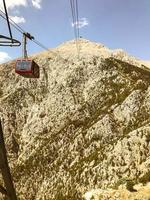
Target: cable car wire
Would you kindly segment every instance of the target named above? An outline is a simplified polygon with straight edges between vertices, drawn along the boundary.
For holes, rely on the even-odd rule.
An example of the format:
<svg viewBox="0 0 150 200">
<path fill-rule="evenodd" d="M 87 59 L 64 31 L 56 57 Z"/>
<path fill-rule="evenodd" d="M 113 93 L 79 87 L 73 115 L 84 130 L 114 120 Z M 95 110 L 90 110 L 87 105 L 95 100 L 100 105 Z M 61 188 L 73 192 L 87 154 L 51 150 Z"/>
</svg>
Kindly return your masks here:
<svg viewBox="0 0 150 200">
<path fill-rule="evenodd" d="M 78 2 L 77 0 L 73 1 L 75 0 L 70 0 L 70 4 L 72 16 L 74 31 L 74 33 L 76 45 L 78 57 L 79 59 L 79 53 L 80 55 L 79 48 L 79 34 L 80 36 L 79 31 L 79 17 L 78 6 Z"/>
<path fill-rule="evenodd" d="M 78 2 L 79 1 L 75 0 L 76 2 L 76 12 L 77 18 L 76 16 L 78 26 L 77 24 L 77 34 L 78 40 L 80 36 L 79 29 L 79 13 L 78 6 Z"/>
<path fill-rule="evenodd" d="M 74 31 L 75 39 L 77 39 L 77 35 L 76 28 L 75 24 L 76 22 L 75 10 L 74 1 L 70 0 L 71 10 L 73 23 Z"/>
<path fill-rule="evenodd" d="M 22 28 L 15 23 L 11 18 L 9 18 L 10 22 L 11 25 L 22 34 L 25 32 Z M 2 13 L 0 15 L 2 18 L 6 20 L 6 17 L 4 12 L 0 9 L 0 13 Z"/>
<path fill-rule="evenodd" d="M 7 22 L 8 29 L 10 37 L 2 35 L 0 35 L 0 46 L 6 46 L 4 47 L 8 46 L 12 47 L 16 47 L 21 45 L 21 42 L 17 40 L 12 37 L 12 33 L 10 25 L 10 23 L 7 10 L 6 4 L 5 0 L 3 0 L 3 4 L 5 13 L 3 12 L 5 16 L 5 18 Z"/>
<path fill-rule="evenodd" d="M 77 35 L 78 49 L 78 56 L 79 58 L 80 50 L 80 46 L 79 39 L 80 35 L 79 28 L 79 17 L 78 4 L 78 0 L 75 0 L 75 3 L 76 7 L 75 5 L 76 11 L 76 15 L 77 25 L 76 29 L 77 27 Z"/>
<path fill-rule="evenodd" d="M 37 45 L 45 50 L 50 52 L 54 55 L 62 59 L 62 60 L 66 60 L 64 58 L 59 55 L 59 54 L 52 51 L 47 47 L 40 42 L 34 38 L 35 39 L 32 39 L 28 38 Z M 22 34 L 27 33 L 25 30 L 16 23 L 13 21 L 15 20 L 13 20 L 9 17 L 7 18 L 10 20 L 10 24 L 19 32 Z M 6 20 L 6 16 L 4 12 L 0 9 L 0 16 L 5 20 Z"/>
<path fill-rule="evenodd" d="M 11 22 L 11 25 L 18 31 L 22 34 L 27 33 L 24 29 L 21 28 L 23 27 L 21 27 L 17 24 L 10 18 L 9 18 Z M 32 39 L 28 38 L 44 49 L 48 50 L 48 48 L 43 45 L 38 41 L 34 39 Z M 6 17 L 4 12 L 0 9 L 0 14 L 1 12 L 0 16 L 4 19 L 6 20 Z"/>
<path fill-rule="evenodd" d="M 74 33 L 76 45 L 78 57 L 79 57 L 79 53 L 78 48 L 79 50 L 78 45 L 78 36 L 77 27 L 78 23 L 77 25 L 78 21 L 77 23 L 76 13 L 76 9 L 75 6 L 74 1 L 71 0 L 71 5 L 72 17 L 73 23 Z"/>
<path fill-rule="evenodd" d="M 71 10 L 73 23 L 72 23 L 74 28 L 74 32 L 75 40 L 77 40 L 77 34 L 76 23 L 77 19 L 76 21 L 75 8 L 74 1 L 70 0 Z"/>
<path fill-rule="evenodd" d="M 5 0 L 3 0 L 3 3 L 6 17 L 8 27 L 11 40 L 12 40 L 12 44 L 13 43 L 13 39 L 11 29 L 9 20 L 8 16 L 7 7 L 6 9 L 6 4 Z"/>
</svg>

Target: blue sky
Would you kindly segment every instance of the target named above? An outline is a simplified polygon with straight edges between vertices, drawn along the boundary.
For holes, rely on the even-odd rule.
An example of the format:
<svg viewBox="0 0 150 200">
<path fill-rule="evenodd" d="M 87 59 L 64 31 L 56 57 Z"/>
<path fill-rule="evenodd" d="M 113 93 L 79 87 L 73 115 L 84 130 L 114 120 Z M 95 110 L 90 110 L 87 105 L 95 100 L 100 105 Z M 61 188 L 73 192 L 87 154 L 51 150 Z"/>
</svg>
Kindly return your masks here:
<svg viewBox="0 0 150 200">
<path fill-rule="evenodd" d="M 79 16 L 83 23 L 83 27 L 80 30 L 80 35 L 89 40 L 101 43 L 112 49 L 121 48 L 128 52 L 131 55 L 144 60 L 150 60 L 150 0 L 78 0 L 79 8 Z M 74 38 L 73 27 L 71 26 L 72 20 L 70 5 L 69 0 L 5 0 L 8 7 L 9 15 L 13 17 L 17 16 L 18 18 L 11 18 L 17 21 L 18 25 L 33 35 L 36 39 L 49 48 L 55 47 L 63 42 Z M 21 48 L 0 47 L 0 61 L 3 62 L 9 57 L 13 59 L 14 58 L 21 56 Z M 28 50 L 29 54 L 43 50 L 32 42 L 28 41 Z M 6 22 L 0 17 L 0 34 L 8 35 L 8 30 Z M 21 40 L 21 34 L 12 28 L 13 35 L 16 39 Z M 0 0 L 0 6 L 2 6 L 2 0 Z"/>
</svg>

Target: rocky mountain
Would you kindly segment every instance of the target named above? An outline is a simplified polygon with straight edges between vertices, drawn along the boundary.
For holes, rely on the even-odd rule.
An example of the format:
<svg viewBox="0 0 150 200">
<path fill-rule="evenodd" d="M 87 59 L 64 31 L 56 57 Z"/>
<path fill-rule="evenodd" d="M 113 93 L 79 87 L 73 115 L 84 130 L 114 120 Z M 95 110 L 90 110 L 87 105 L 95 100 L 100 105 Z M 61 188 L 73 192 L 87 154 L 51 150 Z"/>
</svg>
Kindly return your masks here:
<svg viewBox="0 0 150 200">
<path fill-rule="evenodd" d="M 40 79 L 26 79 L 14 73 L 14 61 L 0 65 L 0 115 L 2 119 L 4 132 L 10 167 L 18 196 L 20 200 L 79 200 L 83 199 L 90 200 L 150 200 L 150 189 L 149 185 L 150 179 L 150 72 L 148 67 L 143 67 L 137 59 L 130 56 L 122 50 L 111 50 L 103 45 L 80 39 L 80 57 L 77 57 L 75 41 L 70 41 L 63 44 L 53 50 L 31 56 L 40 66 Z M 4 184 L 0 175 L 0 185 Z M 4 199 L 1 195 L 0 199 Z"/>
</svg>

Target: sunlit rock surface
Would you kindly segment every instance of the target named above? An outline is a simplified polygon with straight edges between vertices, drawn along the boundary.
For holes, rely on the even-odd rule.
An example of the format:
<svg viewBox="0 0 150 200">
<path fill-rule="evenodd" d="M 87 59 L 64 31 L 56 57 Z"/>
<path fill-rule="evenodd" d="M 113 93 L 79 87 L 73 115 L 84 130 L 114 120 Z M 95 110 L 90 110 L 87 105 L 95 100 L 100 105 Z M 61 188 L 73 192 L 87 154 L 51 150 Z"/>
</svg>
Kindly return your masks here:
<svg viewBox="0 0 150 200">
<path fill-rule="evenodd" d="M 140 184 L 146 185 L 150 180 L 150 73 L 147 67 L 142 68 L 133 57 L 129 56 L 121 50 L 111 50 L 100 44 L 93 43 L 83 39 L 80 42 L 80 58 L 77 57 L 74 41 L 67 42 L 52 51 L 34 55 L 33 57 L 40 67 L 40 79 L 26 79 L 14 73 L 14 62 L 7 63 L 0 66 L 0 115 L 2 119 L 9 162 L 18 197 L 22 200 L 76 200 L 85 199 L 85 193 L 92 190 L 107 191 L 110 187 L 112 191 L 118 191 L 118 195 L 111 200 L 136 200 L 131 196 L 135 197 L 136 191 L 128 191 L 133 188 L 118 189 L 120 185 L 128 185 L 128 179 L 132 185 Z M 148 200 L 150 195 L 145 197 L 142 192 L 138 200 Z M 118 196 L 123 194 L 124 190 L 128 196 L 125 198 Z M 101 195 L 100 200 L 112 199 Z M 4 184 L 0 176 L 0 185 Z"/>
<path fill-rule="evenodd" d="M 122 187 L 117 190 L 111 189 L 104 190 L 100 189 L 94 189 L 85 193 L 84 198 L 84 199 L 89 200 L 149 200 L 150 198 L 150 185 L 148 182 L 148 184 L 144 186 L 139 184 L 140 185 L 135 185 L 135 189 L 136 188 L 134 192 L 130 192 L 130 191 Z"/>
</svg>

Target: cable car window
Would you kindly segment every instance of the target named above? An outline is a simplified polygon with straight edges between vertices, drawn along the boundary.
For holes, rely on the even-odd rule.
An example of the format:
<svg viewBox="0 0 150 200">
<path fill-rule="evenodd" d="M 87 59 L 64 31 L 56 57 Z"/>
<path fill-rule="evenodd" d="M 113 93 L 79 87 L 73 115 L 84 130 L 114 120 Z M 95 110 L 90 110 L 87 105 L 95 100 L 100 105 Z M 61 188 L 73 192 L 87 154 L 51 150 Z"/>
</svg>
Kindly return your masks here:
<svg viewBox="0 0 150 200">
<path fill-rule="evenodd" d="M 20 60 L 22 61 L 17 61 L 16 66 L 16 70 L 19 70 L 30 71 L 32 66 L 32 61 L 26 61 Z"/>
</svg>

